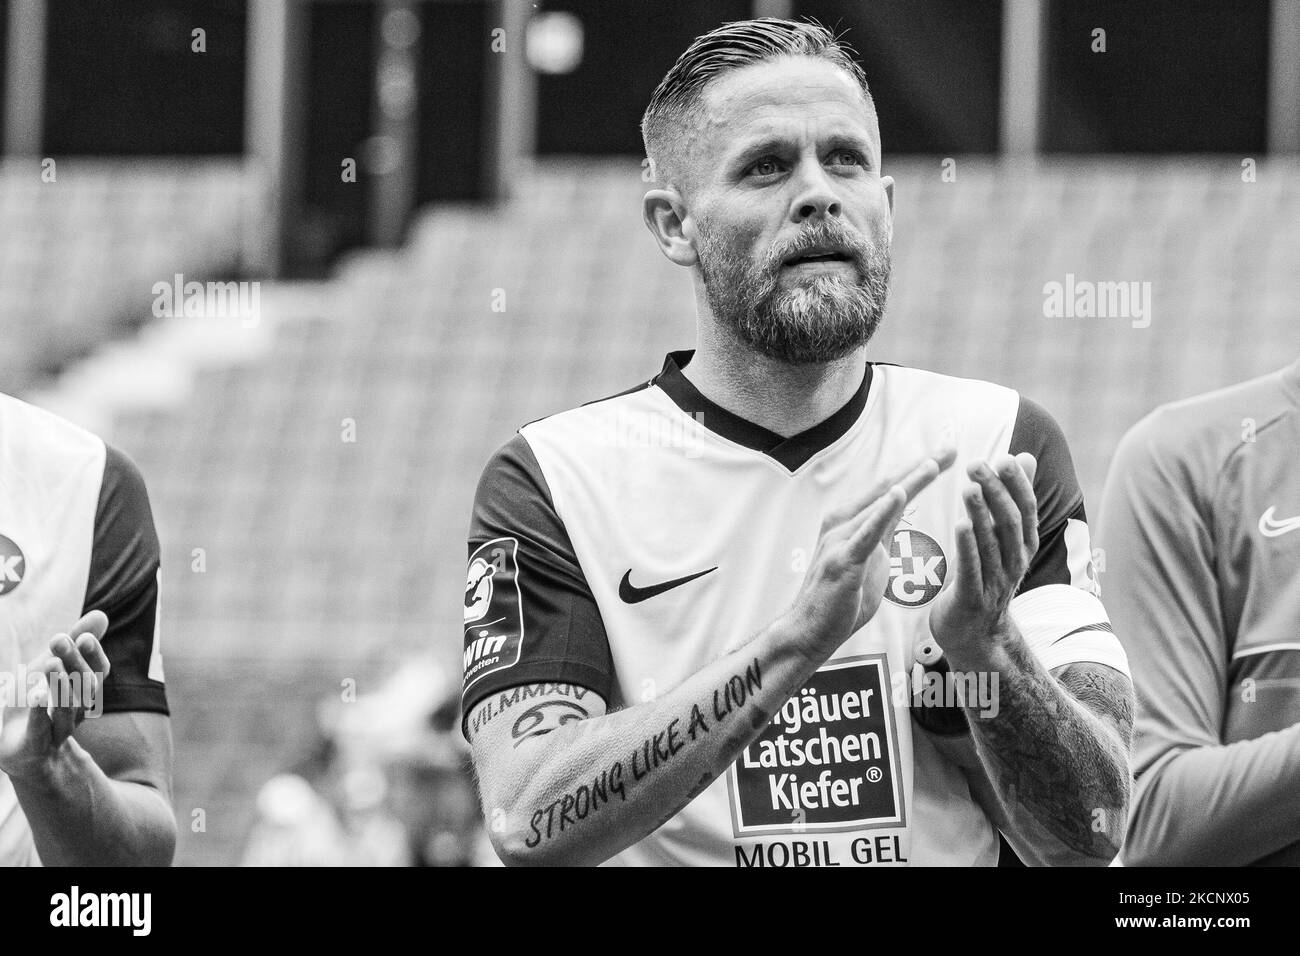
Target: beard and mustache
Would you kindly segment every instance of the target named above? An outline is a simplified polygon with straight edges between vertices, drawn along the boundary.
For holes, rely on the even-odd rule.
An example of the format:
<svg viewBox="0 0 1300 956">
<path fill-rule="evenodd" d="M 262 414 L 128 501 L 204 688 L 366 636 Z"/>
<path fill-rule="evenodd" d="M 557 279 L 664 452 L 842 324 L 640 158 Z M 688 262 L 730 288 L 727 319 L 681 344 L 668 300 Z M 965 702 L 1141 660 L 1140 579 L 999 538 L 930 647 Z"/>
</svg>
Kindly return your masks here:
<svg viewBox="0 0 1300 956">
<path fill-rule="evenodd" d="M 843 357 L 870 340 L 884 315 L 891 270 L 889 244 L 870 241 L 838 220 L 824 219 L 783 243 L 775 244 L 757 261 L 738 254 L 725 232 L 700 223 L 698 256 L 712 315 L 738 337 L 766 357 L 794 365 L 822 363 Z M 858 272 L 854 279 L 826 272 L 799 278 L 782 274 L 783 261 L 819 244 L 832 244 L 847 252 Z"/>
</svg>

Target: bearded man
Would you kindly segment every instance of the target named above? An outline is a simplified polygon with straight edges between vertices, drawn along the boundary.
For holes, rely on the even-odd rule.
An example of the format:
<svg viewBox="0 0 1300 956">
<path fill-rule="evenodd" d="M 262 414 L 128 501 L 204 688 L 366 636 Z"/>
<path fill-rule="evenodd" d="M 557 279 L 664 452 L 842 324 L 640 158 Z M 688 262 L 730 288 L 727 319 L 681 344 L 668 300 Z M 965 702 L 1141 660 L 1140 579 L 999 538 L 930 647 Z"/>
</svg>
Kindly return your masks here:
<svg viewBox="0 0 1300 956">
<path fill-rule="evenodd" d="M 1001 833 L 1025 862 L 1106 865 L 1117 855 L 1127 816 L 1132 698 L 1127 662 L 1096 591 L 1082 497 L 1062 431 L 1043 409 L 1006 387 L 868 361 L 865 349 L 884 312 L 889 280 L 894 182 L 881 174 L 879 125 L 863 72 L 848 49 L 820 25 L 767 18 L 726 25 L 694 41 L 656 89 L 641 126 L 657 182 L 644 198 L 644 219 L 663 254 L 692 273 L 698 313 L 696 348 L 669 354 L 659 374 L 627 392 L 525 425 L 486 465 L 473 509 L 464 613 L 464 731 L 472 746 L 488 832 L 507 864 L 866 865 L 995 865 Z"/>
</svg>

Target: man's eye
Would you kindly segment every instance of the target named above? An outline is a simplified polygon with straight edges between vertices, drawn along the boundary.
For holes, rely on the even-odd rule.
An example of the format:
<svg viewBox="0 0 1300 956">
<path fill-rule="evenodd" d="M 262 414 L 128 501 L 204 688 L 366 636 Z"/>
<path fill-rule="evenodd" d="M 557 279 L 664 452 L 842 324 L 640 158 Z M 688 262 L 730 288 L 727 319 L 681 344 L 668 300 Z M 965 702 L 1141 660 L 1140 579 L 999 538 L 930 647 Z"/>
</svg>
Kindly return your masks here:
<svg viewBox="0 0 1300 956">
<path fill-rule="evenodd" d="M 832 154 L 830 158 L 833 165 L 854 165 L 865 166 L 865 162 L 862 156 L 857 152 L 853 150 L 838 150 Z"/>
<path fill-rule="evenodd" d="M 780 171 L 779 164 L 775 159 L 769 158 L 760 160 L 752 165 L 749 171 L 751 175 L 756 175 L 760 177 L 774 175 Z"/>
</svg>

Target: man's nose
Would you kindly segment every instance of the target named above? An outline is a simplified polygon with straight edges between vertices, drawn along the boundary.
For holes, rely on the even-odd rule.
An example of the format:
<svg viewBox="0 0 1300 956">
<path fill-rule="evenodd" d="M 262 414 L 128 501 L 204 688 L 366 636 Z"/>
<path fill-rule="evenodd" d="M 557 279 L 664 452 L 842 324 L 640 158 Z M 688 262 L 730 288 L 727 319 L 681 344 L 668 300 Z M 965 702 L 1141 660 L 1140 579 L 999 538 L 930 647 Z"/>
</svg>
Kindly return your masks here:
<svg viewBox="0 0 1300 956">
<path fill-rule="evenodd" d="M 841 203 L 822 167 L 818 165 L 813 169 L 803 175 L 791 207 L 791 220 L 800 223 L 814 218 L 837 217 L 841 216 Z"/>
</svg>

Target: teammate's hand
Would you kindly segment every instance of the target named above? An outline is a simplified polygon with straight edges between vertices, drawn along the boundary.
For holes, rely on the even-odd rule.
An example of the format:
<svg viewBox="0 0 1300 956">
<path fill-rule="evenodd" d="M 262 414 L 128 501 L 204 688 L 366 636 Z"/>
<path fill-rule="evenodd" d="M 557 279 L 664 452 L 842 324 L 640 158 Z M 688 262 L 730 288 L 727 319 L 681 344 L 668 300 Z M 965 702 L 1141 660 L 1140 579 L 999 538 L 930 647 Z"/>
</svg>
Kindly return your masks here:
<svg viewBox="0 0 1300 956">
<path fill-rule="evenodd" d="M 21 699 L 16 706 L 5 711 L 0 729 L 0 770 L 15 780 L 39 779 L 49 767 L 86 713 L 96 711 L 103 680 L 109 672 L 109 663 L 101 643 L 109 622 L 104 613 L 96 610 L 85 614 L 72 629 L 75 640 L 67 634 L 56 635 L 49 641 L 49 650 L 27 666 L 27 672 L 36 682 L 31 689 L 26 686 L 16 689 Z"/>
<path fill-rule="evenodd" d="M 870 488 L 865 494 L 826 515 L 803 583 L 788 614 L 792 625 L 807 639 L 806 651 L 822 663 L 850 636 L 872 618 L 882 601 L 889 574 L 889 540 L 907 503 L 955 461 L 955 450 L 946 447 L 934 455 L 924 457 Z"/>
<path fill-rule="evenodd" d="M 966 468 L 973 483 L 965 489 L 964 498 L 968 519 L 959 523 L 956 530 L 956 571 L 954 584 L 937 595 L 930 619 L 930 630 L 945 652 L 959 652 L 982 643 L 1005 627 L 1007 608 L 1039 546 L 1037 501 L 1032 487 L 1037 462 L 1028 452 L 1013 457 L 1007 453 L 990 462 L 975 461 Z"/>
</svg>

